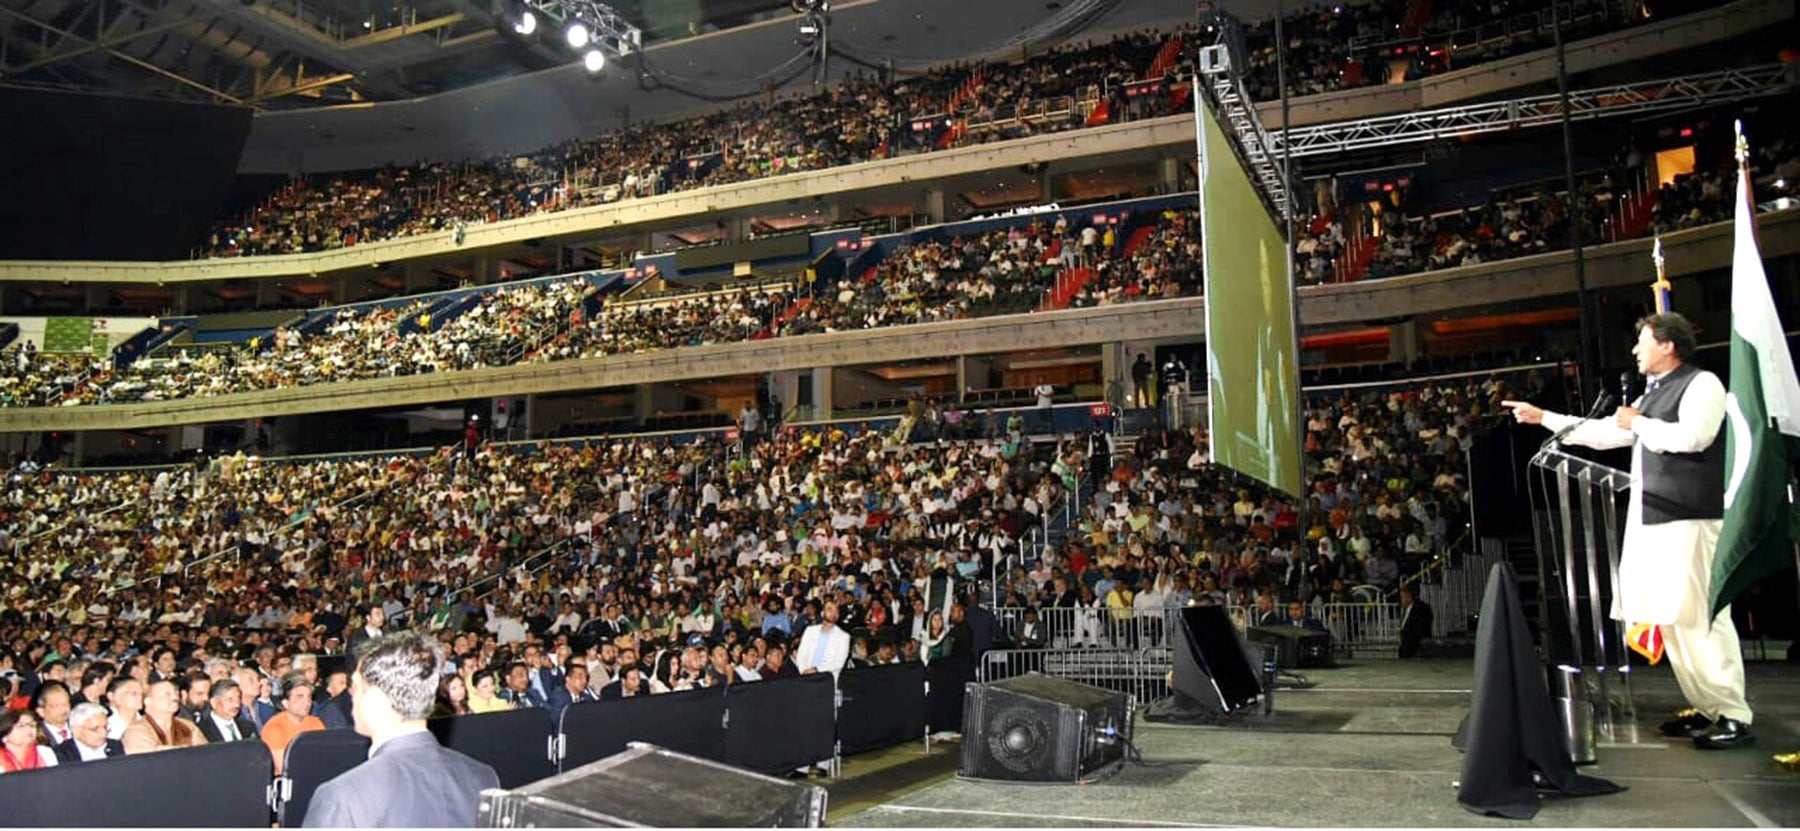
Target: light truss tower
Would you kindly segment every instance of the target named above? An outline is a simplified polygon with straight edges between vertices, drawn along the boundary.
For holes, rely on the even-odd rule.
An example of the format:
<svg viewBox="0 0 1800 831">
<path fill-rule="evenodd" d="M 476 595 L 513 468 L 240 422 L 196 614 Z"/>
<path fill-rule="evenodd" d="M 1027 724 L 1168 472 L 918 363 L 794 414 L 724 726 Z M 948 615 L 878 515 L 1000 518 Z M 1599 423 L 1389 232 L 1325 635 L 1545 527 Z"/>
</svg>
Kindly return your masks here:
<svg viewBox="0 0 1800 831">
<path fill-rule="evenodd" d="M 1281 218 L 1289 217 L 1289 189 L 1282 172 L 1283 166 L 1275 149 L 1278 142 L 1265 130 L 1244 84 L 1243 76 L 1248 70 L 1241 24 L 1223 11 L 1208 14 L 1207 22 L 1214 37 L 1212 43 L 1201 47 L 1198 62 L 1203 87 L 1210 94 L 1218 113 L 1230 130 L 1257 185 Z M 1204 105 L 1197 97 L 1194 106 Z"/>
</svg>

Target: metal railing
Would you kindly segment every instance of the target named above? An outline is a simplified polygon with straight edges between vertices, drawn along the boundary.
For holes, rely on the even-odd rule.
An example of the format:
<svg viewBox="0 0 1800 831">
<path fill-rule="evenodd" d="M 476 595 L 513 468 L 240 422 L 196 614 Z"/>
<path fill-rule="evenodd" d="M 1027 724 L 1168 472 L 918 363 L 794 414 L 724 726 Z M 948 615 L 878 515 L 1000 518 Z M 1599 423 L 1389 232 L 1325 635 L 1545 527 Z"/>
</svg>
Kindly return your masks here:
<svg viewBox="0 0 1800 831">
<path fill-rule="evenodd" d="M 1001 607 L 994 610 L 1002 631 L 1014 644 L 1037 643 L 1042 646 L 1023 647 L 1024 651 L 1069 650 L 1108 652 L 1138 652 L 1170 649 L 1179 635 L 1180 608 L 1047 607 L 1035 609 L 1041 634 L 1033 639 L 1024 638 L 1025 607 Z M 1331 634 L 1334 652 L 1341 656 L 1379 657 L 1396 653 L 1404 612 L 1397 603 L 1315 603 L 1307 605 L 1307 613 Z M 1229 616 L 1241 632 L 1248 631 L 1253 611 L 1242 606 L 1226 606 Z"/>
<path fill-rule="evenodd" d="M 1138 702 L 1157 700 L 1169 694 L 1168 676 L 1172 666 L 1171 650 L 1165 648 L 1134 651 L 1119 651 L 1045 648 L 991 650 L 983 654 L 977 665 L 977 680 L 984 683 L 1033 672 L 1037 672 L 1133 695 Z"/>
</svg>

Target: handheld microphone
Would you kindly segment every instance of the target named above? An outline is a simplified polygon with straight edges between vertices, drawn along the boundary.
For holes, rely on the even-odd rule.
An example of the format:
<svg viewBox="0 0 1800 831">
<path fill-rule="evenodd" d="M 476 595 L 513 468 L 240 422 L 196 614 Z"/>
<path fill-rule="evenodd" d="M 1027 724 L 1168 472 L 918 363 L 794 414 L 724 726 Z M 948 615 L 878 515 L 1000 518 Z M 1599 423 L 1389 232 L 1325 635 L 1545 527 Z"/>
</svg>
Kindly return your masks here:
<svg viewBox="0 0 1800 831">
<path fill-rule="evenodd" d="M 1633 400 L 1631 393 L 1633 378 L 1633 373 L 1629 371 L 1624 371 L 1619 375 L 1620 389 L 1620 398 L 1621 406 L 1631 406 L 1630 402 Z"/>
</svg>

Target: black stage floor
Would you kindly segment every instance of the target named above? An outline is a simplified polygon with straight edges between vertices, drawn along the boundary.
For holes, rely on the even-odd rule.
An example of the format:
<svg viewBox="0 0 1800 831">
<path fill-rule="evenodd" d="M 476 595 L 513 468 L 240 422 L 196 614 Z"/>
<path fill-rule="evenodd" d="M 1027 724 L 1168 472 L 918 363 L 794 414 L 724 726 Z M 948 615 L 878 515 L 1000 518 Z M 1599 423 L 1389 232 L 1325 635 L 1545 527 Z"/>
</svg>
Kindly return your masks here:
<svg viewBox="0 0 1800 831">
<path fill-rule="evenodd" d="M 1655 726 L 1682 702 L 1667 667 L 1637 670 L 1635 688 L 1643 740 L 1635 745 L 1602 745 L 1598 763 L 1582 770 L 1629 786 L 1624 794 L 1547 801 L 1535 820 L 1525 823 L 1477 816 L 1458 806 L 1453 785 L 1460 773 L 1461 755 L 1449 742 L 1467 709 L 1473 667 L 1469 659 L 1406 662 L 1373 659 L 1334 669 L 1307 671 L 1311 690 L 1278 690 L 1274 717 L 1231 727 L 1191 727 L 1138 723 L 1136 738 L 1148 766 L 1129 766 L 1107 781 L 1085 786 L 1013 785 L 956 781 L 956 744 L 904 747 L 846 761 L 845 778 L 831 784 L 832 825 L 856 827 L 1129 826 L 1721 826 L 1800 827 L 1800 774 L 1777 769 L 1770 755 L 1800 749 L 1800 665 L 1752 662 L 1748 674 L 1757 743 L 1741 750 L 1705 751 L 1655 736 Z"/>
</svg>

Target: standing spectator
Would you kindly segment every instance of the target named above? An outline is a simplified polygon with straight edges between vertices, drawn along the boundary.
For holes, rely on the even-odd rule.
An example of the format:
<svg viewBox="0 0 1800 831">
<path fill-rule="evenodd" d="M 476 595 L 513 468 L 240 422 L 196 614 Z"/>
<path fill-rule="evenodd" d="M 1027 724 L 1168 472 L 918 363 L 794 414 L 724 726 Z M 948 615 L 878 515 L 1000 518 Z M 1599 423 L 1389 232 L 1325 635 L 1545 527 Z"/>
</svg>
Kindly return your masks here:
<svg viewBox="0 0 1800 831">
<path fill-rule="evenodd" d="M 850 646 L 850 635 L 837 625 L 840 615 L 839 605 L 836 600 L 825 601 L 820 622 L 809 627 L 805 630 L 795 651 L 795 662 L 800 674 L 810 674 L 822 671 L 829 672 L 836 676 L 843 668 L 849 656 Z"/>
<path fill-rule="evenodd" d="M 1147 354 L 1140 352 L 1130 368 L 1132 382 L 1133 406 L 1140 409 L 1154 405 L 1154 387 L 1152 379 L 1154 368 Z"/>
<path fill-rule="evenodd" d="M 444 659 L 443 648 L 427 635 L 408 632 L 377 638 L 363 655 L 352 682 L 356 731 L 371 738 L 370 760 L 318 787 L 305 820 L 306 827 L 473 827 L 476 823 L 480 792 L 501 786 L 493 768 L 440 745 L 425 726 L 435 701 L 437 672 Z"/>
<path fill-rule="evenodd" d="M 1037 423 L 1033 428 L 1039 432 L 1054 432 L 1054 423 L 1052 407 L 1054 403 L 1055 387 L 1046 380 L 1033 387 L 1033 393 L 1036 398 L 1034 413 Z"/>
</svg>

